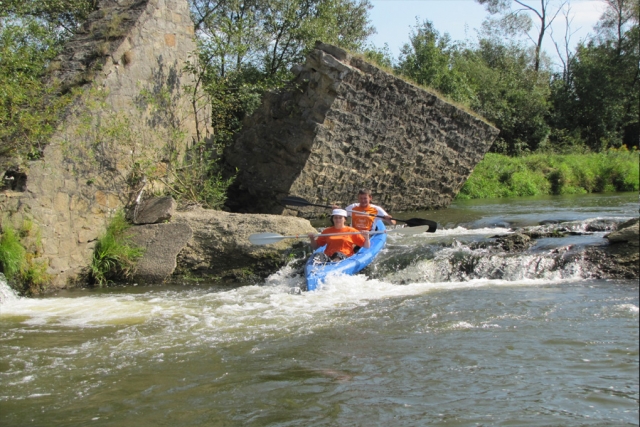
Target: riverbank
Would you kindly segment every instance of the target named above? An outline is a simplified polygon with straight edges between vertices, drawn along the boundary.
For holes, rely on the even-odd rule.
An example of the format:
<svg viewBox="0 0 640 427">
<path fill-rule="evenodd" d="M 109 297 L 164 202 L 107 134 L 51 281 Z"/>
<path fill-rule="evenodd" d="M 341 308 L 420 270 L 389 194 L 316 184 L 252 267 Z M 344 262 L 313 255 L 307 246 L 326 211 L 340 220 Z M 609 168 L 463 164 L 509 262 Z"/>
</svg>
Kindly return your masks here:
<svg viewBox="0 0 640 427">
<path fill-rule="evenodd" d="M 569 154 L 533 154 L 521 157 L 512 157 L 488 152 L 484 159 L 476 167 L 458 194 L 456 200 L 553 195 L 561 195 L 635 191 L 639 191 L 639 174 L 640 153 L 636 150 L 629 151 L 625 149 L 615 150 L 611 149 L 601 153 Z"/>
</svg>

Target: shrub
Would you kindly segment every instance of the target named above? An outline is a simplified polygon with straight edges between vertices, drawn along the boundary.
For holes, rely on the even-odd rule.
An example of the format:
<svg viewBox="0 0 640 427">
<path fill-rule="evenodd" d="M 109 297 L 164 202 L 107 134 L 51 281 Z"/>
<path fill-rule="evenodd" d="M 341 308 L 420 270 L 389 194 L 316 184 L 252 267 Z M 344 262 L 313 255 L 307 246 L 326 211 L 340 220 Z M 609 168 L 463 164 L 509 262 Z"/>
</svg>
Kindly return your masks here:
<svg viewBox="0 0 640 427">
<path fill-rule="evenodd" d="M 135 265 L 137 261 L 143 254 L 143 249 L 133 246 L 127 233 L 131 225 L 127 222 L 123 211 L 118 211 L 111 220 L 103 236 L 99 238 L 95 248 L 91 266 L 91 276 L 95 284 L 101 287 L 107 285 L 112 281 L 117 280 L 125 280 L 131 277 L 135 269 Z"/>
<path fill-rule="evenodd" d="M 523 157 L 513 157 L 489 152 L 483 161 L 479 163 L 458 194 L 457 199 L 512 197 L 547 195 L 578 194 L 617 191 L 639 191 L 639 154 L 637 150 L 629 151 L 625 147 L 617 150 L 613 149 L 600 153 L 584 153 L 564 154 L 542 153 L 533 154 Z"/>
<path fill-rule="evenodd" d="M 5 226 L 2 234 L 0 237 L 0 265 L 5 276 L 10 280 L 17 278 L 25 263 L 25 256 L 26 252 L 20 241 L 18 236 L 14 229 L 10 226 Z"/>
<path fill-rule="evenodd" d="M 47 273 L 48 265 L 46 261 L 37 259 L 40 243 L 38 234 L 33 239 L 33 234 L 37 234 L 34 224 L 28 220 L 24 220 L 21 230 L 17 231 L 9 225 L 5 225 L 3 233 L 0 237 L 0 269 L 5 275 L 12 287 L 22 294 L 32 295 L 42 292 L 51 279 L 51 275 Z"/>
</svg>

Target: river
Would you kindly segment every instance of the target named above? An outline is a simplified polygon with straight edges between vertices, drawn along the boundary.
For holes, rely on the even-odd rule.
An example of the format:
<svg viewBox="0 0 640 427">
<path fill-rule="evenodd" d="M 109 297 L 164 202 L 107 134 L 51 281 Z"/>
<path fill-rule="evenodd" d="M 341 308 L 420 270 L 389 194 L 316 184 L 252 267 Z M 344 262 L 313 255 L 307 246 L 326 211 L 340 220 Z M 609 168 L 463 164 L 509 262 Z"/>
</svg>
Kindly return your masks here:
<svg viewBox="0 0 640 427">
<path fill-rule="evenodd" d="M 474 426 L 622 426 L 639 424 L 639 291 L 637 281 L 594 279 L 593 270 L 581 264 L 580 247 L 602 243 L 607 228 L 638 215 L 638 193 L 459 202 L 444 211 L 398 214 L 399 219 L 419 216 L 437 220 L 441 226 L 436 233 L 390 234 L 388 245 L 375 264 L 356 277 L 333 277 L 317 292 L 292 293 L 303 281 L 299 274 L 302 260 L 295 260 L 263 282 L 230 287 L 219 283 L 61 291 L 41 298 L 19 298 L 0 280 L 0 424 L 4 426 Z M 559 238 L 540 239 L 534 247 L 520 254 L 489 252 L 478 243 L 521 227 L 561 224 L 572 230 L 597 230 Z"/>
</svg>

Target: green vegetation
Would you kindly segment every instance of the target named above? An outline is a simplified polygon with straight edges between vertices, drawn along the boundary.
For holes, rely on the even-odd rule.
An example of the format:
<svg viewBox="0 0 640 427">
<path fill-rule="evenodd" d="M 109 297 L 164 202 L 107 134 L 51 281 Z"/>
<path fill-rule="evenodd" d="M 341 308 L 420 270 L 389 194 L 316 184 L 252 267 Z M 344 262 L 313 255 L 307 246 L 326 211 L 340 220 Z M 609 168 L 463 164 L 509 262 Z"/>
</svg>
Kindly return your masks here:
<svg viewBox="0 0 640 427">
<path fill-rule="evenodd" d="M 50 136 L 54 130 L 60 115 L 74 96 L 70 93 L 61 95 L 55 85 L 45 84 L 47 70 L 52 60 L 61 50 L 65 41 L 73 34 L 71 30 L 87 17 L 89 12 L 95 8 L 96 0 L 65 0 L 31 1 L 3 0 L 0 4 L 0 168 L 20 166 L 25 161 L 39 158 Z"/>
<path fill-rule="evenodd" d="M 377 63 L 400 77 L 428 88 L 495 125 L 501 132 L 488 153 L 463 187 L 458 198 L 505 197 L 614 191 L 638 191 L 638 146 L 640 139 L 640 26 L 640 3 L 636 0 L 604 0 L 605 11 L 593 34 L 573 47 L 566 45 L 561 70 L 554 69 L 547 54 L 541 50 L 544 32 L 566 2 L 551 0 L 530 7 L 514 0 L 478 0 L 492 14 L 479 31 L 477 40 L 455 41 L 439 33 L 430 21 L 417 22 L 398 58 L 391 58 L 388 47 L 365 46 L 367 37 L 375 31 L 368 19 L 371 0 L 266 0 L 255 2 L 228 0 L 189 0 L 199 49 L 183 69 L 195 76 L 193 87 L 183 87 L 192 94 L 192 113 L 211 108 L 210 135 L 199 134 L 187 153 L 177 151 L 185 137 L 178 123 L 183 112 L 175 111 L 174 93 L 167 87 L 142 88 L 136 100 L 142 110 L 152 112 L 168 148 L 162 152 L 143 151 L 145 136 L 134 133 L 136 116 L 103 115 L 99 125 L 88 112 L 83 143 L 63 147 L 69 158 L 93 164 L 99 161 L 106 171 L 117 170 L 106 155 L 114 147 L 131 146 L 132 172 L 124 178 L 132 194 L 138 194 L 149 181 L 162 181 L 166 190 L 182 203 L 197 203 L 220 210 L 234 176 L 220 167 L 222 152 L 242 126 L 243 119 L 257 108 L 265 91 L 282 89 L 292 80 L 292 66 L 302 62 L 317 40 L 342 47 Z M 49 77 L 62 65 L 54 60 L 96 6 L 99 0 L 1 0 L 0 5 L 0 171 L 24 166 L 28 160 L 39 159 L 60 117 L 74 97 Z M 12 283 L 24 283 L 23 293 L 34 293 L 47 282 L 47 265 L 39 260 L 40 244 L 35 227 L 26 220 L 17 231 L 4 221 L 0 242 L 0 267 Z M 129 277 L 142 252 L 128 241 L 123 213 L 118 213 L 96 245 L 90 276 L 100 286 Z M 105 28 L 106 36 L 120 36 L 120 15 Z M 89 178 L 86 184 L 101 186 L 107 174 Z M 105 55 L 109 45 L 97 46 Z"/>
<path fill-rule="evenodd" d="M 317 40 L 340 46 L 392 70 L 399 76 L 425 86 L 493 123 L 501 131 L 490 152 L 517 156 L 538 152 L 605 151 L 610 148 L 637 147 L 640 140 L 640 77 L 637 64 L 640 60 L 639 4 L 633 0 L 604 0 L 605 11 L 592 36 L 572 47 L 567 39 L 561 70 L 553 69 L 548 54 L 540 49 L 550 21 L 559 17 L 562 2 L 554 0 L 526 7 L 510 0 L 478 0 L 491 14 L 478 32 L 477 40 L 453 41 L 447 34 L 441 35 L 430 21 L 417 22 L 398 58 L 391 58 L 388 47 L 365 46 L 366 38 L 375 31 L 368 20 L 369 0 L 298 0 L 249 2 L 200 0 L 189 0 L 197 36 L 198 52 L 185 68 L 197 78 L 192 90 L 194 111 L 203 108 L 202 100 L 194 96 L 202 89 L 207 95 L 206 104 L 212 108 L 211 135 L 205 144 L 203 134 L 197 139 L 199 154 L 173 170 L 192 168 L 194 160 L 205 162 L 216 161 L 224 148 L 241 127 L 243 118 L 255 110 L 264 92 L 284 87 L 292 79 L 291 67 L 301 62 Z M 38 157 L 66 100 L 55 96 L 55 89 L 41 83 L 56 54 L 97 4 L 97 0 L 51 0 L 29 1 L 4 0 L 0 12 L 0 139 L 4 151 L 0 158 L 10 155 L 25 159 Z M 193 182 L 209 181 L 220 190 L 230 181 L 219 169 L 202 164 L 197 166 L 201 173 Z M 208 185 L 195 185 L 192 192 L 211 191 Z M 197 195 L 198 200 L 218 200 Z M 178 188 L 176 194 L 190 194 Z"/>
<path fill-rule="evenodd" d="M 20 241 L 15 231 L 12 227 L 5 227 L 2 235 L 0 238 L 0 265 L 2 266 L 2 270 L 6 277 L 10 280 L 16 277 L 20 272 L 24 263 L 25 257 L 25 250 Z"/>
<path fill-rule="evenodd" d="M 118 211 L 112 218 L 108 225 L 105 233 L 99 238 L 95 247 L 94 253 L 91 265 L 91 277 L 94 283 L 100 287 L 108 285 L 111 281 L 126 280 L 131 277 L 135 269 L 136 262 L 144 253 L 143 249 L 137 247 L 131 244 L 127 231 L 131 225 L 126 221 L 125 216 L 123 211 Z"/>
<path fill-rule="evenodd" d="M 492 152 L 516 156 L 538 151 L 572 152 L 583 150 L 597 152 L 624 146 L 637 148 L 640 140 L 640 75 L 637 70 L 640 56 L 639 2 L 630 0 L 609 0 L 604 3 L 607 8 L 590 39 L 580 42 L 573 53 L 568 51 L 561 71 L 553 69 L 549 57 L 540 50 L 542 33 L 532 38 L 538 41 L 534 48 L 517 38 L 531 28 L 530 21 L 523 13 L 526 8 L 510 9 L 512 1 L 476 0 L 487 5 L 490 12 L 501 15 L 499 20 L 487 19 L 476 42 L 453 42 L 447 34 L 441 35 L 429 21 L 417 23 L 394 68 L 396 73 L 436 90 L 444 96 L 473 110 L 500 129 L 500 134 L 491 148 Z M 368 55 L 386 64 L 390 61 L 381 50 L 375 50 Z M 542 8 L 551 7 L 552 2 L 541 2 Z M 544 20 L 544 15 L 531 14 Z"/>
<path fill-rule="evenodd" d="M 619 150 L 612 149 L 599 153 L 575 154 L 535 154 L 519 157 L 510 157 L 500 154 L 488 153 L 483 161 L 479 163 L 458 194 L 457 199 L 515 197 L 545 195 L 580 194 L 599 192 L 626 191 L 638 191 L 640 179 L 639 173 L 640 153 L 636 150 L 629 151 L 623 148 Z"/>
<path fill-rule="evenodd" d="M 0 238 L 0 269 L 4 274 L 10 285 L 22 294 L 31 295 L 42 292 L 49 281 L 51 276 L 47 273 L 47 263 L 38 259 L 41 249 L 39 234 L 31 221 L 25 220 L 18 231 L 8 221 L 4 221 Z"/>
<path fill-rule="evenodd" d="M 164 182 L 172 196 L 181 204 L 198 204 L 211 209 L 222 209 L 227 197 L 227 189 L 236 177 L 223 178 L 217 158 L 211 158 L 212 153 L 207 150 L 199 150 L 200 144 L 188 151 L 182 164 L 174 168 L 170 172 L 172 179 Z"/>
</svg>

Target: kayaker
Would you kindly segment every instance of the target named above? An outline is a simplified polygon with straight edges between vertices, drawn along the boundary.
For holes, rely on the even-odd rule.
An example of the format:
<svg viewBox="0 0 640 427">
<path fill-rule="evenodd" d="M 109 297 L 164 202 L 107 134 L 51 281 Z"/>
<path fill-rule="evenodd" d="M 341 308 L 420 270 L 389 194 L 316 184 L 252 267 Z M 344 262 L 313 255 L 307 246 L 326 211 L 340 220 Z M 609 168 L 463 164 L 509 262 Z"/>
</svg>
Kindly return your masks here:
<svg viewBox="0 0 640 427">
<path fill-rule="evenodd" d="M 346 226 L 347 211 L 340 209 L 333 209 L 331 219 L 333 225 L 323 230 L 320 236 L 316 237 L 313 233 L 308 234 L 311 246 L 313 250 L 324 245 L 327 245 L 324 252 L 326 259 L 318 259 L 319 262 L 336 261 L 347 258 L 354 255 L 354 246 L 358 246 L 366 248 L 370 247 L 369 233 L 368 230 L 358 230 L 352 227 Z M 330 235 L 322 236 L 328 234 L 333 234 L 336 233 L 359 233 L 353 234 L 333 236 Z"/>
<path fill-rule="evenodd" d="M 370 189 L 361 189 L 358 193 L 358 203 L 354 203 L 346 207 L 345 209 L 351 217 L 351 226 L 359 230 L 371 230 L 374 222 L 377 216 L 383 219 L 384 222 L 395 226 L 396 222 L 382 207 L 372 204 L 371 205 L 372 198 Z M 338 208 L 338 206 L 334 206 L 334 208 Z"/>
</svg>

